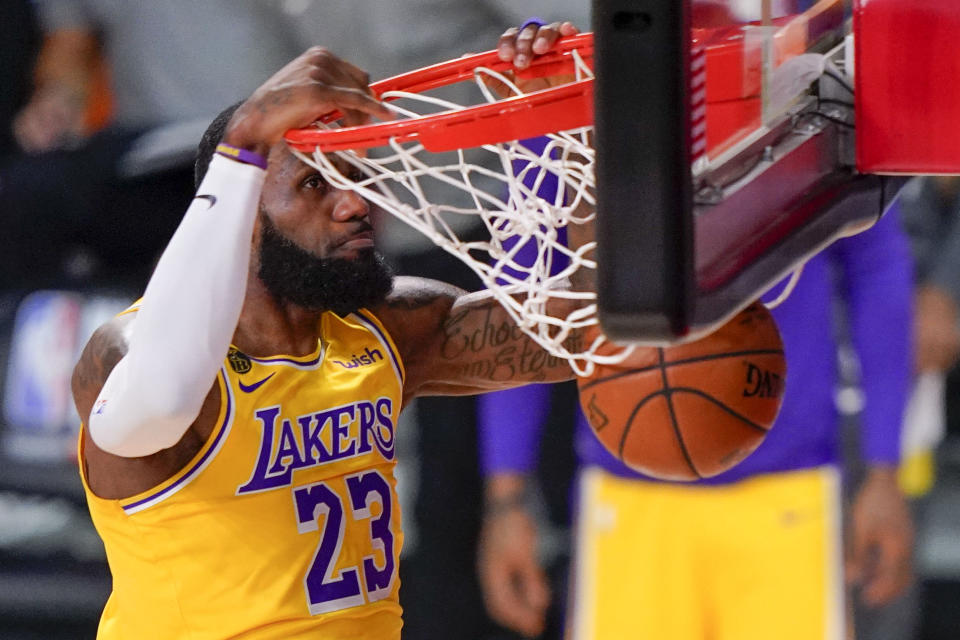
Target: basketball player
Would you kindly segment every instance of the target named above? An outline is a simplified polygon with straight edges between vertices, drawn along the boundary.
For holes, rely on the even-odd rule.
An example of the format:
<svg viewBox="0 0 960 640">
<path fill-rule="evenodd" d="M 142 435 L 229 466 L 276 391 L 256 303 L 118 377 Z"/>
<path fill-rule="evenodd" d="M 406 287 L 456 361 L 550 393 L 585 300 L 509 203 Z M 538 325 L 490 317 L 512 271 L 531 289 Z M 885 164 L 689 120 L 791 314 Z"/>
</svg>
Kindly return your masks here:
<svg viewBox="0 0 960 640">
<path fill-rule="evenodd" d="M 395 433 L 400 408 L 417 395 L 477 393 L 532 381 L 570 379 L 567 363 L 548 357 L 516 368 L 521 353 L 538 348 L 517 329 L 505 311 L 486 294 L 470 295 L 439 282 L 392 276 L 375 251 L 368 204 L 353 192 L 331 188 L 312 168 L 299 162 L 281 141 L 285 130 L 309 125 L 317 115 L 339 109 L 348 125 L 392 114 L 369 94 L 367 73 L 317 47 L 300 56 L 212 124 L 199 148 L 197 194 L 158 264 L 141 301 L 98 330 L 87 345 L 74 372 L 73 391 L 79 414 L 85 418 L 79 445 L 81 473 L 93 520 L 106 546 L 114 586 L 100 623 L 99 637 L 143 640 L 181 638 L 399 638 L 401 622 L 397 565 L 403 538 L 393 472 Z M 567 22 L 501 40 L 501 55 L 521 66 L 575 29 Z"/>
<path fill-rule="evenodd" d="M 912 288 L 910 250 L 895 207 L 869 231 L 840 241 L 809 261 L 793 293 L 773 313 L 781 332 L 788 364 L 784 403 L 773 429 L 757 450 L 735 468 L 716 477 L 685 484 L 659 482 L 632 471 L 603 448 L 579 410 L 575 444 L 580 466 L 568 636 L 577 640 L 616 638 L 668 638 L 672 640 L 835 640 L 845 637 L 844 577 L 840 531 L 839 418 L 836 407 L 837 353 L 833 325 L 836 298 L 844 299 L 852 341 L 858 355 L 866 405 L 861 418 L 862 451 L 869 468 L 852 504 L 846 577 L 858 598 L 871 607 L 891 602 L 910 583 L 912 528 L 909 513 L 896 482 L 901 427 L 911 371 L 910 348 Z M 486 502 L 479 566 L 485 601 L 493 619 L 528 636 L 537 636 L 544 627 L 550 592 L 537 557 L 537 531 L 526 501 L 526 477 L 535 465 L 538 432 L 549 409 L 548 388 L 534 385 L 482 397 L 478 423 L 486 482 Z"/>
</svg>

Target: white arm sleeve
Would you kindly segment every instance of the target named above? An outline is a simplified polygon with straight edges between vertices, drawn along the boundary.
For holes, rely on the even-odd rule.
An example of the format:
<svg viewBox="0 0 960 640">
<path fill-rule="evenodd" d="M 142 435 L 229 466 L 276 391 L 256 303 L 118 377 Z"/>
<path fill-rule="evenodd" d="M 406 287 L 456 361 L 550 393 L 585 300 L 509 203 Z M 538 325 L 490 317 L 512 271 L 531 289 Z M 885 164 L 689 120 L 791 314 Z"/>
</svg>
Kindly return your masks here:
<svg viewBox="0 0 960 640">
<path fill-rule="evenodd" d="M 253 229 L 265 172 L 257 168 L 215 155 L 193 202 L 160 259 L 144 293 L 142 304 L 133 323 L 127 353 L 112 371 L 101 390 L 88 421 L 90 435 L 99 448 L 114 454 L 129 457 L 144 456 L 175 445 L 195 420 L 223 362 L 238 321 L 245 295 Z"/>
</svg>

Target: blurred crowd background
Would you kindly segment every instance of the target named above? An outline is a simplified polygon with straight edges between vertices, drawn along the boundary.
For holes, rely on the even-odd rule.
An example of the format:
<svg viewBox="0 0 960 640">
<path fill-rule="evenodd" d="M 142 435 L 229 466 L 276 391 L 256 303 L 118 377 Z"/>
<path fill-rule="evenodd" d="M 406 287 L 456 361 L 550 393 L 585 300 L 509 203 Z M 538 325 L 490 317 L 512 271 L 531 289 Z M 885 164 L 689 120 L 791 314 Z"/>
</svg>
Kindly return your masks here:
<svg viewBox="0 0 960 640">
<path fill-rule="evenodd" d="M 192 194 L 192 155 L 203 129 L 221 108 L 244 98 L 269 75 L 308 46 L 318 43 L 364 68 L 376 79 L 493 46 L 504 29 L 535 15 L 590 26 L 588 0 L 354 0 L 348 3 L 317 0 L 4 0 L 0 5 L 0 432 L 0 639 L 91 638 L 111 584 L 102 547 L 87 514 L 75 462 L 76 417 L 68 389 L 71 368 L 93 328 L 136 298 Z M 902 435 L 901 487 L 910 500 L 916 526 L 914 588 L 888 611 L 859 612 L 907 640 L 960 638 L 960 460 L 960 374 L 954 367 L 960 344 L 957 311 L 960 300 L 960 181 L 946 178 L 914 180 L 904 197 L 901 217 L 913 244 L 915 282 L 913 338 L 917 386 L 924 389 L 909 414 L 921 416 Z M 485 516 L 483 467 L 479 459 L 477 404 L 474 398 L 426 398 L 406 409 L 399 438 L 400 484 L 407 538 L 401 574 L 406 638 L 519 638 L 488 615 L 478 576 L 477 551 Z M 535 468 L 523 470 L 529 479 L 524 506 L 538 529 L 537 553 L 550 578 L 553 596 L 542 638 L 561 638 L 564 592 L 571 551 L 571 495 L 576 466 L 573 441 L 577 396 L 573 385 L 551 388 Z M 381 248 L 400 273 L 439 278 L 472 290 L 480 287 L 470 271 L 419 236 L 384 218 L 376 222 Z M 845 464 L 849 478 L 860 473 L 857 421 L 863 409 L 862 370 L 838 322 L 840 382 L 834 396 L 844 424 Z"/>
</svg>

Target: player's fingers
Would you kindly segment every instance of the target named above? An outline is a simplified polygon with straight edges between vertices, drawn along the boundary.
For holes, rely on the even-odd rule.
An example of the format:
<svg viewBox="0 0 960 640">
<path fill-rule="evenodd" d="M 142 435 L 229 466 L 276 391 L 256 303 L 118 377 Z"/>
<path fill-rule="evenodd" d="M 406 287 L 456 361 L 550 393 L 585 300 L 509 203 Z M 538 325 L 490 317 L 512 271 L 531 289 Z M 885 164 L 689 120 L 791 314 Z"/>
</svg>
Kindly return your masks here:
<svg viewBox="0 0 960 640">
<path fill-rule="evenodd" d="M 529 66 L 534 54 L 533 49 L 533 44 L 539 29 L 538 25 L 534 23 L 528 25 L 519 31 L 514 41 L 515 53 L 513 57 L 514 66 L 519 69 L 523 69 Z"/>
<path fill-rule="evenodd" d="M 502 98 L 508 97 L 514 94 L 514 90 L 507 84 L 492 76 L 482 79 L 486 85 L 493 93 Z M 512 82 L 516 82 L 513 72 L 508 71 L 502 74 Z"/>
<path fill-rule="evenodd" d="M 489 605 L 499 607 L 504 600 L 508 601 L 513 598 L 514 586 L 512 576 L 512 570 L 501 554 L 482 548 L 478 560 L 478 569 L 480 581 L 484 596 L 487 600 Z"/>
<path fill-rule="evenodd" d="M 512 574 L 508 573 L 492 575 L 485 586 L 484 592 L 487 610 L 492 619 L 507 628 L 520 631 L 529 628 L 528 614 L 524 610 L 524 603 L 514 583 Z"/>
<path fill-rule="evenodd" d="M 535 636 L 541 633 L 545 625 L 546 612 L 550 599 L 550 593 L 545 576 L 532 557 L 525 560 L 516 566 L 513 578 L 516 591 L 514 600 L 515 604 L 511 611 L 513 627 L 528 636 Z"/>
<path fill-rule="evenodd" d="M 545 613 L 550 602 L 551 594 L 544 574 L 537 568 L 527 576 L 525 597 L 531 608 Z"/>
<path fill-rule="evenodd" d="M 358 88 L 366 87 L 369 83 L 369 76 L 366 72 L 355 65 L 339 57 L 334 53 L 323 47 L 317 46 L 309 49 L 304 55 L 309 63 L 317 72 L 327 75 L 335 80 L 340 84 L 344 84 Z M 348 83 L 343 81 L 349 79 Z"/>
<path fill-rule="evenodd" d="M 330 66 L 318 66 L 311 72 L 310 76 L 313 81 L 321 85 L 326 85 L 333 88 L 340 88 L 356 91 L 377 100 L 368 84 L 368 77 L 366 73 L 356 68 L 351 69 L 344 65 L 337 64 Z"/>
<path fill-rule="evenodd" d="M 859 559 L 850 555 L 845 559 L 844 568 L 844 574 L 845 582 L 849 585 L 857 585 L 862 581 L 863 573 L 862 564 Z"/>
<path fill-rule="evenodd" d="M 367 124 L 371 121 L 371 116 L 365 112 L 349 109 L 344 109 L 342 120 L 343 126 L 359 126 Z"/>
<path fill-rule="evenodd" d="M 499 58 L 503 61 L 508 61 L 512 60 L 515 54 L 515 40 L 519 29 L 515 27 L 511 27 L 502 34 L 498 42 L 497 49 Z"/>
<path fill-rule="evenodd" d="M 325 84 L 317 84 L 316 88 L 318 99 L 344 111 L 344 113 L 357 112 L 387 120 L 393 119 L 393 112 L 382 103 L 360 89 L 352 87 L 332 86 Z"/>
<path fill-rule="evenodd" d="M 514 598 L 512 602 L 505 603 L 495 616 L 491 610 L 491 617 L 504 627 L 518 632 L 527 637 L 534 637 L 540 635 L 545 625 L 545 617 L 543 612 L 532 609 L 518 598 Z"/>
<path fill-rule="evenodd" d="M 909 584 L 912 578 L 911 556 L 909 547 L 900 540 L 889 537 L 879 542 L 877 549 L 877 559 L 875 569 L 869 580 L 864 586 L 862 596 L 865 603 L 871 606 L 877 606 L 887 603 L 901 593 Z"/>
<path fill-rule="evenodd" d="M 325 48 L 315 47 L 307 51 L 308 61 L 312 68 L 310 76 L 314 81 L 333 86 L 357 90 L 364 94 L 376 99 L 369 85 L 370 78 L 368 73 L 354 64 L 340 58 Z M 370 113 L 382 118 L 385 116 L 375 113 Z M 360 124 L 361 122 L 355 121 L 351 124 Z M 386 118 L 392 118 L 388 114 Z"/>
<path fill-rule="evenodd" d="M 869 548 L 869 542 L 864 532 L 860 530 L 857 526 L 852 526 L 853 530 L 847 555 L 845 561 L 845 573 L 846 581 L 850 584 L 858 584 L 863 580 L 866 568 L 868 548 Z"/>
<path fill-rule="evenodd" d="M 534 638 L 542 634 L 545 625 L 537 617 L 530 615 L 525 615 L 522 620 L 518 620 L 516 624 L 512 628 L 519 632 L 522 635 L 529 638 Z"/>
<path fill-rule="evenodd" d="M 560 24 L 559 29 L 560 35 L 565 37 L 575 35 L 579 33 L 579 28 L 569 21 L 565 21 Z"/>
<path fill-rule="evenodd" d="M 890 574 L 878 573 L 869 580 L 863 587 L 861 593 L 861 597 L 864 604 L 871 607 L 881 606 L 890 602 L 905 589 L 909 582 L 902 574 Z"/>
<path fill-rule="evenodd" d="M 340 67 L 356 84 L 356 86 L 367 93 L 372 95 L 372 92 L 369 87 L 370 81 L 369 73 L 357 66 L 345 60 L 340 60 L 341 64 Z"/>
<path fill-rule="evenodd" d="M 568 25 L 571 23 L 564 23 L 556 22 L 551 24 L 542 26 L 536 33 L 533 41 L 532 48 L 533 53 L 537 54 L 541 54 L 545 53 L 551 49 L 561 35 L 566 35 L 561 32 L 561 28 L 564 24 Z"/>
<path fill-rule="evenodd" d="M 507 560 L 503 553 L 481 550 L 479 561 L 480 582 L 487 611 L 491 618 L 504 627 L 521 633 L 528 636 L 538 635 L 543 625 L 542 620 L 545 616 L 537 609 L 533 609 L 528 602 L 526 572 L 522 567 L 523 562 L 519 563 Z"/>
</svg>

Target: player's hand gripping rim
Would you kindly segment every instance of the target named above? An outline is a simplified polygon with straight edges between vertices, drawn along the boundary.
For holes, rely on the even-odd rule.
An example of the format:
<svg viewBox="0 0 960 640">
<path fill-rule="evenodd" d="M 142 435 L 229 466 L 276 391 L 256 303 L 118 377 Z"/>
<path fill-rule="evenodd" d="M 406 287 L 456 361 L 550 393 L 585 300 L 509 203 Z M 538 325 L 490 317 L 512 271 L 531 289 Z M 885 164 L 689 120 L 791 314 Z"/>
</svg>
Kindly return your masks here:
<svg viewBox="0 0 960 640">
<path fill-rule="evenodd" d="M 503 61 L 512 63 L 517 72 L 529 68 L 534 58 L 548 52 L 555 45 L 559 38 L 579 34 L 579 29 L 570 22 L 556 22 L 545 26 L 533 21 L 529 21 L 520 27 L 511 27 L 500 37 L 497 48 L 498 57 Z M 575 75 L 565 74 L 547 77 L 518 77 L 511 70 L 503 74 L 517 85 L 524 94 L 568 83 L 575 80 Z M 513 93 L 508 85 L 490 77 L 486 84 L 501 98 L 511 97 Z"/>
<path fill-rule="evenodd" d="M 534 22 L 529 22 L 521 27 L 513 27 L 505 31 L 498 42 L 497 50 L 500 59 L 507 62 L 512 61 L 515 67 L 519 70 L 527 68 L 535 56 L 545 53 L 551 49 L 560 37 L 571 36 L 579 33 L 579 29 L 569 21 L 541 25 Z"/>
<path fill-rule="evenodd" d="M 280 141 L 287 130 L 310 126 L 319 115 L 338 110 L 343 113 L 343 122 L 347 126 L 366 124 L 373 117 L 389 120 L 394 117 L 393 112 L 375 98 L 369 87 L 369 74 L 321 47 L 313 47 L 281 69 L 249 97 L 231 118 L 223 142 L 236 147 L 245 148 L 265 156 L 272 144 Z"/>
</svg>

